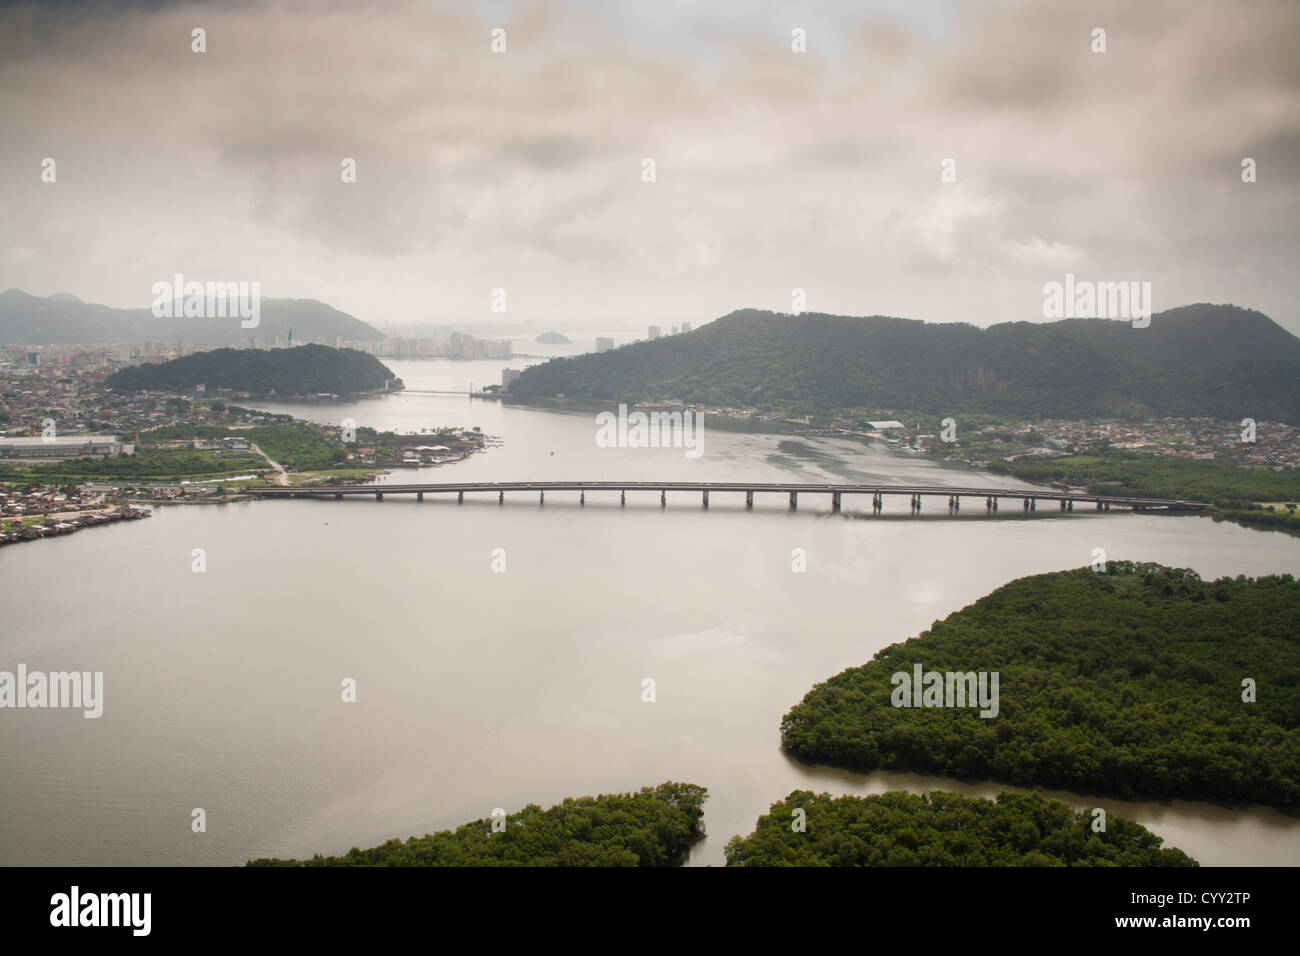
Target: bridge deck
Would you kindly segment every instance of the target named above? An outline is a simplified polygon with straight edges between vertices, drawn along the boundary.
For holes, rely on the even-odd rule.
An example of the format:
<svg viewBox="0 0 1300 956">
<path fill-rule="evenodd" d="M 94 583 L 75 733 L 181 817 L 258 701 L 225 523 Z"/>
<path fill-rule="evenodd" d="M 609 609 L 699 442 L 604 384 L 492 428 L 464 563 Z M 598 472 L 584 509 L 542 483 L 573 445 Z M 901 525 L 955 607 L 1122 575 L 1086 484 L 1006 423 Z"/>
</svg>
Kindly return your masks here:
<svg viewBox="0 0 1300 956">
<path fill-rule="evenodd" d="M 265 497 L 323 497 L 492 492 L 607 491 L 656 491 L 776 493 L 796 494 L 945 496 L 1098 503 L 1140 508 L 1179 510 L 1200 510 L 1208 506 L 1205 502 L 1189 500 L 1099 495 L 1080 492 L 1028 489 L 839 483 L 828 484 L 772 482 L 535 481 L 531 482 L 464 482 L 409 484 L 385 484 L 251 488 L 250 492 Z"/>
</svg>

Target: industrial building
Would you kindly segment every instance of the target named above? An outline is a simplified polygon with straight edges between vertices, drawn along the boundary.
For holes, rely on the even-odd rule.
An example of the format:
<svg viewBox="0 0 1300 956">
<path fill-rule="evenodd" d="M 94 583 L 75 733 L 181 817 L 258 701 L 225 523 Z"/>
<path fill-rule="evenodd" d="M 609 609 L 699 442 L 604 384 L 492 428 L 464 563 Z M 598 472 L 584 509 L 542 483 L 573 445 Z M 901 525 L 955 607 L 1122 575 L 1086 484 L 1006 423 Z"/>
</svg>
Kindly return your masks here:
<svg viewBox="0 0 1300 956">
<path fill-rule="evenodd" d="M 0 459 L 37 461 L 72 459 L 91 456 L 102 457 L 113 457 L 134 454 L 134 443 L 123 442 L 111 435 L 68 435 L 48 438 L 40 436 L 0 437 Z"/>
</svg>

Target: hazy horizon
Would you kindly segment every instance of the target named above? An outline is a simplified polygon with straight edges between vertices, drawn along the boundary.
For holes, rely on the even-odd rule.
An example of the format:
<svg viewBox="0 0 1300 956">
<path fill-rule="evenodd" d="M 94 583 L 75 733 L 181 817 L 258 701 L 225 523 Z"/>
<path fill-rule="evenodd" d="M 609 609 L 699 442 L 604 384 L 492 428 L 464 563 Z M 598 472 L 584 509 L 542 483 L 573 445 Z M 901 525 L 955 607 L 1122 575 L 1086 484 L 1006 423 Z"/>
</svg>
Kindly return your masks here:
<svg viewBox="0 0 1300 956">
<path fill-rule="evenodd" d="M 177 272 L 208 281 L 259 281 L 266 298 L 315 298 L 380 328 L 421 324 L 525 323 L 644 336 L 647 324 L 701 323 L 744 307 L 791 312 L 792 288 L 805 289 L 808 311 L 954 322 L 1042 321 L 1042 285 L 1069 272 L 1096 281 L 1151 281 L 1154 311 L 1202 301 L 1259 310 L 1296 334 L 1300 310 L 1289 290 L 1300 201 L 1300 75 L 1294 51 L 1300 8 L 1285 2 L 1090 4 L 1085 8 L 987 2 L 879 3 L 837 10 L 822 4 L 508 2 L 387 4 L 382 15 L 340 0 L 317 3 L 15 5 L 0 10 L 0 117 L 3 121 L 0 285 L 130 309 L 148 306 L 152 284 Z M 495 288 L 507 290 L 507 312 L 489 311 Z M 1257 163 L 1257 182 L 1242 182 L 1243 159 Z M 341 164 L 355 159 L 356 182 L 342 182 Z M 192 52 L 193 29 L 205 30 L 205 53 Z M 41 181 L 44 160 L 56 160 L 56 181 Z M 495 28 L 505 29 L 505 52 L 491 51 Z M 1093 52 L 1095 28 L 1106 30 L 1106 52 Z M 643 182 L 643 159 L 655 160 L 655 182 Z"/>
</svg>

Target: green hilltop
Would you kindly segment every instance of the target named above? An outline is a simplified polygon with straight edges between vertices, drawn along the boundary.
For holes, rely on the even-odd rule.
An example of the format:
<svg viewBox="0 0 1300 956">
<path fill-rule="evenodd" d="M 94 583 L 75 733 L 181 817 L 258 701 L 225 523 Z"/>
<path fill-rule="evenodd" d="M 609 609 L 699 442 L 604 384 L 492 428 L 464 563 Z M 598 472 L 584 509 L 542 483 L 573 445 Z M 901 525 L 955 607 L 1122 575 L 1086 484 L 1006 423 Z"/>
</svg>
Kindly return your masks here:
<svg viewBox="0 0 1300 956">
<path fill-rule="evenodd" d="M 1146 328 L 1104 318 L 1005 323 L 982 329 L 966 323 L 938 324 L 883 316 L 851 317 L 811 313 L 794 316 L 750 309 L 734 312 L 687 334 L 636 343 L 607 352 L 558 359 L 526 369 L 508 391 L 526 400 L 564 395 L 568 399 L 612 401 L 679 399 L 689 403 L 801 414 L 840 412 L 855 408 L 947 414 L 977 412 L 1006 417 L 1055 418 L 1244 417 L 1300 424 L 1300 340 L 1261 313 L 1228 305 L 1197 304 L 1157 313 Z"/>
<path fill-rule="evenodd" d="M 182 391 L 203 383 L 208 389 L 228 389 L 247 392 L 256 397 L 265 396 L 273 390 L 278 397 L 326 393 L 347 394 L 375 391 L 392 382 L 400 389 L 400 380 L 374 356 L 353 349 L 336 349 L 319 345 L 306 345 L 292 348 L 261 350 L 225 348 L 196 353 L 163 363 L 138 365 L 122 369 L 105 380 L 106 387 L 127 391 L 153 390 Z"/>
</svg>

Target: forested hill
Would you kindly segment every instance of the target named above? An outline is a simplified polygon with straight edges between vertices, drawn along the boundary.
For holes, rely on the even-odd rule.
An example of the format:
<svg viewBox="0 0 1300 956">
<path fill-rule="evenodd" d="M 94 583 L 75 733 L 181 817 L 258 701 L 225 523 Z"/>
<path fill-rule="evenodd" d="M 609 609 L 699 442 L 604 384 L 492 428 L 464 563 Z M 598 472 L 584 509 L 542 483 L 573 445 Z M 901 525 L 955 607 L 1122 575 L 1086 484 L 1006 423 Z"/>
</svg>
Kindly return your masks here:
<svg viewBox="0 0 1300 956">
<path fill-rule="evenodd" d="M 149 309 L 122 309 L 86 302 L 64 292 L 48 297 L 33 296 L 15 288 L 0 293 L 0 344 L 98 343 L 160 341 L 213 345 L 248 345 L 252 336 L 272 343 L 277 337 L 287 342 L 291 331 L 295 341 L 308 341 L 321 336 L 331 343 L 337 338 L 362 341 L 383 340 L 383 334 L 365 322 L 313 299 L 260 299 L 259 325 L 244 329 L 240 319 L 156 318 Z"/>
<path fill-rule="evenodd" d="M 1014 580 L 906 642 L 883 649 L 869 662 L 816 685 L 783 719 L 783 748 L 803 760 L 865 770 L 894 770 L 1144 798 L 1227 799 L 1300 809 L 1300 584 L 1290 575 L 1205 581 L 1189 570 L 1111 560 L 1100 573 L 1086 567 Z M 997 712 L 986 719 L 972 706 L 913 706 L 896 703 L 894 674 L 914 672 L 918 664 L 927 672 L 1000 674 Z"/>
<path fill-rule="evenodd" d="M 1145 329 L 1116 320 L 1094 319 L 1006 323 L 983 329 L 965 323 L 939 324 L 877 316 L 861 318 L 814 314 L 792 316 L 756 310 L 737 311 L 687 334 L 632 344 L 608 352 L 558 359 L 527 369 L 510 387 L 510 395 L 528 398 L 563 395 L 572 399 L 621 400 L 677 399 L 708 405 L 803 413 L 838 411 L 854 408 L 947 414 L 978 412 L 1011 417 L 1125 417 L 1194 416 L 1300 422 L 1300 341 L 1262 313 L 1226 305 L 1198 304 L 1157 313 Z"/>
<path fill-rule="evenodd" d="M 227 388 L 261 397 L 273 390 L 280 397 L 325 393 L 346 394 L 372 391 L 384 388 L 387 380 L 401 385 L 391 371 L 373 356 L 356 350 L 331 348 L 319 345 L 269 350 L 225 349 L 197 353 L 164 363 L 140 365 L 123 369 L 108 378 L 105 383 L 109 388 L 128 391 L 151 390 L 185 390 L 202 383 L 209 389 Z"/>
</svg>

